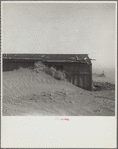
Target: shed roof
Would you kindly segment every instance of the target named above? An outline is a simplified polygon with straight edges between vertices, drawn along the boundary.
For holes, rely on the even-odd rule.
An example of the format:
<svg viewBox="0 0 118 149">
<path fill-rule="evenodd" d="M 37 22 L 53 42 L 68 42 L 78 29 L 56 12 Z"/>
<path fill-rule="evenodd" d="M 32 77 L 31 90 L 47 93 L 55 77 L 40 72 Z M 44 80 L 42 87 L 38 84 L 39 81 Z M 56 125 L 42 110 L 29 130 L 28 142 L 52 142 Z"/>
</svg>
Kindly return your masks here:
<svg viewBox="0 0 118 149">
<path fill-rule="evenodd" d="M 23 59 L 36 60 L 40 60 L 46 62 L 75 62 L 86 63 L 91 64 L 91 59 L 89 59 L 88 54 L 3 54 L 3 59 Z"/>
</svg>

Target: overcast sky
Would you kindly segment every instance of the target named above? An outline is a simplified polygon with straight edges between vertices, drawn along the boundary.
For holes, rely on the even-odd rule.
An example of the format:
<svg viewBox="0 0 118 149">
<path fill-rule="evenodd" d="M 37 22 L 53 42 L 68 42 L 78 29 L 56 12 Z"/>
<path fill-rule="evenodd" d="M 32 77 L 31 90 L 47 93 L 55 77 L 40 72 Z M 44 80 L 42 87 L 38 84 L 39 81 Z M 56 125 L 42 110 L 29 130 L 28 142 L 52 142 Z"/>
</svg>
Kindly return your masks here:
<svg viewBox="0 0 118 149">
<path fill-rule="evenodd" d="M 50 3 L 46 4 L 42 3 L 21 3 L 17 4 L 13 3 L 4 3 L 3 6 L 3 52 L 6 53 L 16 52 L 19 53 L 46 53 L 71 54 L 69 53 L 76 54 L 89 54 L 90 58 L 96 59 L 96 61 L 93 61 L 93 67 L 114 67 L 115 63 L 115 8 L 115 4 L 111 3 L 74 3 L 76 4 L 70 3 Z"/>
</svg>

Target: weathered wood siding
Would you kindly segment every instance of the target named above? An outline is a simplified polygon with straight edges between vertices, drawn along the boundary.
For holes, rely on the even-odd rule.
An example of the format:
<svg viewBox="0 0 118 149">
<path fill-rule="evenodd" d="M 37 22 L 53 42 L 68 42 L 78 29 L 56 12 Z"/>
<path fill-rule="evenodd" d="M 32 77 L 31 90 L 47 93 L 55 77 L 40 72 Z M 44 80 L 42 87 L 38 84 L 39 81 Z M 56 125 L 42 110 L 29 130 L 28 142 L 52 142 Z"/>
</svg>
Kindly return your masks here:
<svg viewBox="0 0 118 149">
<path fill-rule="evenodd" d="M 92 90 L 92 65 L 89 65 L 85 63 L 81 64 L 77 63 L 64 63 L 58 62 L 60 63 L 50 62 L 46 63 L 48 62 L 44 63 L 47 65 L 54 66 L 56 67 L 56 65 L 59 70 L 59 67 L 62 71 L 62 69 L 66 71 L 66 73 L 67 71 L 70 77 L 69 78 L 69 82 L 70 82 L 75 85 L 84 89 L 88 90 Z M 24 60 L 26 59 L 19 60 L 21 59 L 16 60 L 12 60 L 6 59 L 8 60 L 3 60 L 3 71 L 11 71 L 15 69 L 18 69 L 20 66 L 24 68 L 27 68 L 31 66 L 34 66 L 34 63 L 38 60 Z"/>
<path fill-rule="evenodd" d="M 20 68 L 19 67 L 27 68 L 31 66 L 34 66 L 35 61 L 31 60 L 19 60 L 21 59 L 17 60 L 8 60 L 10 59 L 6 60 L 7 59 L 3 60 L 3 71 L 12 71 L 16 69 L 16 70 Z"/>
<path fill-rule="evenodd" d="M 65 70 L 69 73 L 71 77 L 70 82 L 75 85 L 82 88 L 89 90 L 92 90 L 92 79 L 91 81 L 92 75 L 91 70 L 91 66 L 86 64 L 67 64 L 64 66 L 64 70 Z"/>
</svg>

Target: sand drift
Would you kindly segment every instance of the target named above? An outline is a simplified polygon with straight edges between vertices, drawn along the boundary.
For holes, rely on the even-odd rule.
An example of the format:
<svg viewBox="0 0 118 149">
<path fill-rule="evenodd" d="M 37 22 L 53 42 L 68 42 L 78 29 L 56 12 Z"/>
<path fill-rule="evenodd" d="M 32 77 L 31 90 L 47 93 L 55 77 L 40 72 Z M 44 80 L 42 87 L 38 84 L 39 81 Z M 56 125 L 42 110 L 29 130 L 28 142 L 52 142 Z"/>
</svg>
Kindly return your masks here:
<svg viewBox="0 0 118 149">
<path fill-rule="evenodd" d="M 65 81 L 57 80 L 41 71 L 37 73 L 32 70 L 26 69 L 18 69 L 20 70 L 13 71 L 3 72 L 3 89 L 2 108 L 3 106 L 2 114 L 5 116 L 15 116 L 13 115 L 20 116 L 28 116 L 32 115 L 39 116 L 37 115 L 46 116 L 80 116 L 100 116 L 98 115 L 107 116 L 114 116 L 115 114 L 115 86 L 113 86 L 107 90 L 108 88 L 105 89 L 100 91 L 87 91 L 78 87 L 77 87 L 70 83 Z"/>
</svg>

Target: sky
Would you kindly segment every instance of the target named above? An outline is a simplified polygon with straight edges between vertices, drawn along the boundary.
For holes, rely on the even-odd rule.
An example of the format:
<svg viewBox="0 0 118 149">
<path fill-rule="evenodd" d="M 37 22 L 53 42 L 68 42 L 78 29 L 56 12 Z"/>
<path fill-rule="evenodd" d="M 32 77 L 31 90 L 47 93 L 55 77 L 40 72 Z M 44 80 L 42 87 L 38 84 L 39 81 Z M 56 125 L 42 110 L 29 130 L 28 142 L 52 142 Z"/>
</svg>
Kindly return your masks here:
<svg viewBox="0 0 118 149">
<path fill-rule="evenodd" d="M 93 3 L 95 2 L 87 3 L 52 3 L 46 2 L 48 3 L 3 3 L 2 7 L 3 13 L 3 20 L 2 18 L 3 24 L 3 53 L 28 53 L 61 54 L 88 54 L 90 58 L 95 59 L 95 61 L 92 61 L 94 68 L 101 67 L 114 67 L 115 63 L 115 35 L 116 31 L 115 24 L 116 18 L 115 14 L 116 10 L 116 3 Z"/>
</svg>

